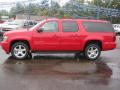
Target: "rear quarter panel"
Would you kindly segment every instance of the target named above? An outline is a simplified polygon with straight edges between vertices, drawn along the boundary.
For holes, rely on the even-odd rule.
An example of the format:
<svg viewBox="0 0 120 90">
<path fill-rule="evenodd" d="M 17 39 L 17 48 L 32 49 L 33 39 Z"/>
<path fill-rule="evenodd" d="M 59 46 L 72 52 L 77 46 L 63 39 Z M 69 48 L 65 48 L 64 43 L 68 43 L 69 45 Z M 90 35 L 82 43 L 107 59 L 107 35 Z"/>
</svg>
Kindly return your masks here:
<svg viewBox="0 0 120 90">
<path fill-rule="evenodd" d="M 115 33 L 113 32 L 87 32 L 84 26 L 82 26 L 82 30 L 83 28 L 85 35 L 86 33 L 86 38 L 84 40 L 84 45 L 83 46 L 85 46 L 85 44 L 89 41 L 96 40 L 101 41 L 102 45 L 102 51 L 111 50 L 115 48 L 116 46 L 116 44 L 114 40 L 112 39 L 115 37 Z M 95 21 L 88 21 L 91 22 L 97 22 Z M 107 22 L 105 21 L 98 21 L 101 22 Z M 83 21 L 81 21 L 81 23 L 85 22 Z M 86 20 L 85 19 L 85 21 L 86 21 Z M 84 24 L 82 24 L 82 25 L 83 25 Z M 102 29 L 102 28 L 101 27 L 101 29 Z"/>
</svg>

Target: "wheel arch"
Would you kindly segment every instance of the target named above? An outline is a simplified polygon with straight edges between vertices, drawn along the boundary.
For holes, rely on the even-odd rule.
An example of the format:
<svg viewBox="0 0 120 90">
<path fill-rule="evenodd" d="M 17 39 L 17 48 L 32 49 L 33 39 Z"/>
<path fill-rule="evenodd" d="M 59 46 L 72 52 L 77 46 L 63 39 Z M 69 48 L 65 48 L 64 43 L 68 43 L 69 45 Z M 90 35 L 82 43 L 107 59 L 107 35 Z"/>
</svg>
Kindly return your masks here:
<svg viewBox="0 0 120 90">
<path fill-rule="evenodd" d="M 14 40 L 10 42 L 9 53 L 11 50 L 12 45 L 18 42 L 22 42 L 26 44 L 26 46 L 27 44 L 30 50 L 31 50 L 30 42 L 28 40 L 24 40 L 20 39 L 18 40 Z"/>
<path fill-rule="evenodd" d="M 84 46 L 84 51 L 86 47 L 86 46 L 90 44 L 95 44 L 99 45 L 101 50 L 102 50 L 103 46 L 102 48 L 102 41 L 100 40 L 90 40 L 86 41 L 86 42 Z"/>
</svg>

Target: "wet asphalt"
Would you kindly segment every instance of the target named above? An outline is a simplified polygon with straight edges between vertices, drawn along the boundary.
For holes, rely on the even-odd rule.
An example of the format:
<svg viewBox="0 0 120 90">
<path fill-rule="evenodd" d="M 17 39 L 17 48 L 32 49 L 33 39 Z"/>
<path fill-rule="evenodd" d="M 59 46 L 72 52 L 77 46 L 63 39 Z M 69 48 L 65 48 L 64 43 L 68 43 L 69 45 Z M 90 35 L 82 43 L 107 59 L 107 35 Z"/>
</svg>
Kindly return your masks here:
<svg viewBox="0 0 120 90">
<path fill-rule="evenodd" d="M 0 46 L 0 90 L 120 90 L 120 39 L 119 41 L 117 37 L 117 48 L 114 50 L 103 52 L 102 53 L 99 59 L 95 61 L 91 61 L 87 60 L 83 57 L 75 57 L 74 54 L 33 54 L 33 58 L 30 60 L 17 60 L 13 59 L 10 55 L 6 55 L 4 51 L 3 51 Z"/>
</svg>

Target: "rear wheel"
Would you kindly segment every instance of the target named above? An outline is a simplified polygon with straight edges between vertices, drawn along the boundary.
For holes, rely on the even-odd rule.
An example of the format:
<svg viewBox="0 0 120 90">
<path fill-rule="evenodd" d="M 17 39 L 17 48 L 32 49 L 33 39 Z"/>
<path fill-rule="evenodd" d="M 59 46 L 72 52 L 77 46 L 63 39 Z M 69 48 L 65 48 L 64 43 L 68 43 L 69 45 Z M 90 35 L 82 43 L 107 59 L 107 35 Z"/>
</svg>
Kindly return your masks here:
<svg viewBox="0 0 120 90">
<path fill-rule="evenodd" d="M 97 44 L 88 44 L 85 49 L 85 53 L 84 51 L 85 55 L 85 57 L 90 60 L 94 60 L 98 59 L 101 53 L 101 50 L 99 45 Z"/>
<path fill-rule="evenodd" d="M 13 44 L 11 48 L 11 53 L 13 57 L 20 60 L 25 59 L 26 59 L 29 53 L 29 48 L 25 43 L 21 42 L 16 42 L 18 43 Z"/>
</svg>

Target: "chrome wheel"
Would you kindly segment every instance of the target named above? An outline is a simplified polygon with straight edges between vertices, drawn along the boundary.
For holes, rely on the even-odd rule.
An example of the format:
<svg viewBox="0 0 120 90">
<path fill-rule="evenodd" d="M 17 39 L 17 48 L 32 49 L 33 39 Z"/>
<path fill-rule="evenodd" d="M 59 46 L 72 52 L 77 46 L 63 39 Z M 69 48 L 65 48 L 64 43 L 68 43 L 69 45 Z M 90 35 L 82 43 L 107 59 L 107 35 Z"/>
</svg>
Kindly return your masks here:
<svg viewBox="0 0 120 90">
<path fill-rule="evenodd" d="M 19 45 L 15 46 L 13 50 L 14 54 L 17 58 L 22 58 L 26 56 L 27 49 L 26 49 L 24 45 Z"/>
<path fill-rule="evenodd" d="M 87 55 L 88 53 L 88 57 L 93 59 L 97 57 L 99 53 L 99 52 L 98 48 L 97 48 L 93 46 L 89 48 L 88 47 Z"/>
<path fill-rule="evenodd" d="M 95 59 L 99 58 L 100 54 L 101 54 L 101 50 L 99 45 L 95 44 L 90 44 L 86 46 L 85 51 L 86 52 L 84 52 L 87 59 L 92 60 L 97 60 Z"/>
</svg>

